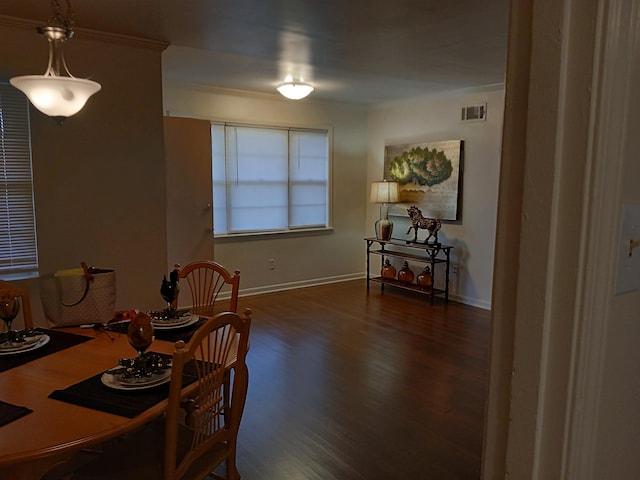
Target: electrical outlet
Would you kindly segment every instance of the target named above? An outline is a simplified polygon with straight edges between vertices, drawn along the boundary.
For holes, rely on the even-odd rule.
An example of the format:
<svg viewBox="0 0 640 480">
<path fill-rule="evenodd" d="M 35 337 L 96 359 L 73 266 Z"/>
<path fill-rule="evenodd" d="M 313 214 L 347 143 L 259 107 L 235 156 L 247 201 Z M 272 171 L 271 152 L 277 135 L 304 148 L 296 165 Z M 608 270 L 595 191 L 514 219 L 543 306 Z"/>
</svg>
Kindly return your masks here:
<svg viewBox="0 0 640 480">
<path fill-rule="evenodd" d="M 275 263 L 275 259 L 269 259 L 268 262 L 268 269 L 271 270 L 275 270 L 276 266 Z"/>
<path fill-rule="evenodd" d="M 456 275 L 458 274 L 459 268 L 457 264 L 453 264 L 452 266 L 451 264 L 451 273 Z"/>
</svg>

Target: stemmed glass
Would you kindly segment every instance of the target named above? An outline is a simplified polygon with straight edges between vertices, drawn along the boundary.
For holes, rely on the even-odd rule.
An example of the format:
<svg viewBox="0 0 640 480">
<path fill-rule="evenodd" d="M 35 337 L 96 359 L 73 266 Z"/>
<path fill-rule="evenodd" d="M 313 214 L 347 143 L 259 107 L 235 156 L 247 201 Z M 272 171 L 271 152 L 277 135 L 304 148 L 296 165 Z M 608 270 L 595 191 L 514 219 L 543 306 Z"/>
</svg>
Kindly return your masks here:
<svg viewBox="0 0 640 480">
<path fill-rule="evenodd" d="M 131 345 L 138 353 L 138 358 L 142 359 L 144 353 L 151 344 L 154 338 L 154 329 L 150 318 L 146 313 L 140 312 L 135 315 L 131 320 L 127 332 L 128 340 Z"/>
<path fill-rule="evenodd" d="M 11 328 L 12 322 L 18 314 L 20 309 L 20 304 L 17 298 L 9 296 L 0 299 L 0 318 L 4 321 L 7 326 L 8 332 L 11 332 Z"/>
</svg>

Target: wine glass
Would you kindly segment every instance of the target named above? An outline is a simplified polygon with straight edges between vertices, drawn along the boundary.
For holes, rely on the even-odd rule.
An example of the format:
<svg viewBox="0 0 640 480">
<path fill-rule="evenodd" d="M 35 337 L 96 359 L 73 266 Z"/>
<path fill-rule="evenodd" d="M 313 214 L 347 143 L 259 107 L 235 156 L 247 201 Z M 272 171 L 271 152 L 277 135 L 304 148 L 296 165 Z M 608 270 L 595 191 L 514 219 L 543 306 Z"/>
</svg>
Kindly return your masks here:
<svg viewBox="0 0 640 480">
<path fill-rule="evenodd" d="M 154 329 L 149 316 L 145 313 L 139 311 L 131 320 L 127 332 L 128 339 L 130 344 L 138 353 L 139 360 L 143 357 L 144 353 L 151 344 L 154 338 Z"/>
<path fill-rule="evenodd" d="M 18 314 L 20 309 L 20 304 L 17 298 L 9 296 L 0 299 L 0 318 L 4 321 L 7 326 L 7 331 L 11 333 L 11 328 L 12 322 Z"/>
</svg>

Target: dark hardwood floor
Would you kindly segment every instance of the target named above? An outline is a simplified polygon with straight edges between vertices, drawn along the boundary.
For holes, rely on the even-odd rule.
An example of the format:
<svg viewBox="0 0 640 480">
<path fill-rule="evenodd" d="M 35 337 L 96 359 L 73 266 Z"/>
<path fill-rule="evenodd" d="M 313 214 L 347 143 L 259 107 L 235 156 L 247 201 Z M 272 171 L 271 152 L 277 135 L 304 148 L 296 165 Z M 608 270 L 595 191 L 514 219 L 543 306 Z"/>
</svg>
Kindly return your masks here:
<svg viewBox="0 0 640 480">
<path fill-rule="evenodd" d="M 254 311 L 248 359 L 250 377 L 249 390 L 239 438 L 238 464 L 243 480 L 363 480 L 394 479 L 477 480 L 480 474 L 490 323 L 490 312 L 453 302 L 445 305 L 441 300 L 431 307 L 426 297 L 387 287 L 383 294 L 376 283 L 367 294 L 365 280 L 334 284 L 240 298 L 239 311 L 248 306 Z"/>
</svg>

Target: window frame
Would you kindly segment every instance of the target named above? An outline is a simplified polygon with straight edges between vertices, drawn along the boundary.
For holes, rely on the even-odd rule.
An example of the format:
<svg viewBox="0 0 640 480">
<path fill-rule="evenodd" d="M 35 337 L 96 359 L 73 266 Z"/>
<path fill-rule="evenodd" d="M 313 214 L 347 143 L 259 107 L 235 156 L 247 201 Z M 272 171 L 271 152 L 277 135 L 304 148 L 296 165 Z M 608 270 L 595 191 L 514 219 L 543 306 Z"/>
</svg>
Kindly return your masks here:
<svg viewBox="0 0 640 480">
<path fill-rule="evenodd" d="M 308 225 L 296 227 L 289 224 L 287 228 L 262 230 L 247 230 L 227 231 L 223 233 L 215 233 L 215 193 L 213 193 L 214 182 L 213 175 L 213 140 L 212 144 L 212 173 L 211 177 L 212 195 L 212 233 L 215 239 L 221 240 L 239 238 L 273 236 L 291 236 L 323 233 L 333 231 L 333 186 L 333 127 L 329 125 L 288 125 L 268 123 L 238 122 L 223 121 L 210 119 L 212 131 L 214 126 L 223 127 L 241 127 L 293 131 L 322 132 L 327 134 L 327 172 L 326 197 L 326 225 Z M 287 172 L 287 208 L 290 223 L 291 218 L 291 191 L 292 185 L 290 172 Z M 289 169 L 291 157 L 289 147 L 290 137 L 287 136 L 288 149 L 287 164 Z M 227 215 L 230 208 L 229 203 L 229 192 L 225 188 L 225 194 L 227 198 Z M 228 159 L 226 158 L 227 146 L 225 138 L 225 168 L 228 168 Z"/>
</svg>

